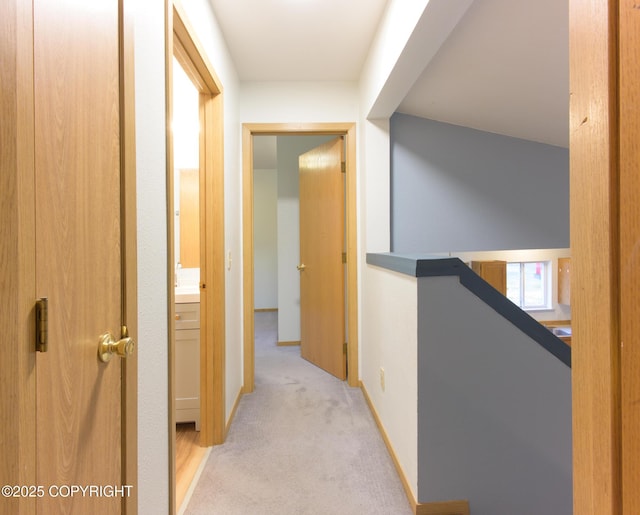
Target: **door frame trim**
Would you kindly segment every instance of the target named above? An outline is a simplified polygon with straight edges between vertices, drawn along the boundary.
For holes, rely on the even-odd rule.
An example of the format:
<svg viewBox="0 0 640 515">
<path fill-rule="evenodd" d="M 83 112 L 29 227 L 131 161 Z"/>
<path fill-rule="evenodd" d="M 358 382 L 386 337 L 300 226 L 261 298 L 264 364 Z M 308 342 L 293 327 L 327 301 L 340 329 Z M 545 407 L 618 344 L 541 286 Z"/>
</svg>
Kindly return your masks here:
<svg viewBox="0 0 640 515">
<path fill-rule="evenodd" d="M 329 135 L 344 136 L 346 149 L 346 166 L 347 172 L 345 198 L 346 207 L 347 299 L 347 352 L 348 364 L 347 381 L 350 386 L 355 387 L 359 386 L 358 369 L 358 307 L 357 284 L 357 207 L 356 174 L 356 123 L 245 123 L 242 127 L 243 221 L 243 314 L 244 377 L 243 393 L 253 392 L 255 385 L 254 287 L 253 166 L 253 135 Z"/>
<path fill-rule="evenodd" d="M 175 294 L 173 196 L 173 139 L 171 131 L 174 56 L 194 83 L 200 94 L 200 192 L 200 367 L 200 400 L 201 414 L 200 445 L 206 447 L 224 442 L 225 433 L 225 321 L 224 218 L 224 161 L 223 88 L 183 8 L 178 2 L 167 0 L 166 94 L 167 110 L 167 215 L 168 277 L 169 383 L 169 447 L 170 513 L 175 513 L 175 366 L 174 362 L 175 344 Z"/>
<path fill-rule="evenodd" d="M 127 0 L 119 0 L 120 76 L 121 199 L 122 263 L 121 273 L 123 302 L 122 311 L 122 324 L 126 326 L 131 337 L 138 342 L 137 235 L 136 149 L 135 127 L 134 18 L 133 3 Z M 123 415 L 121 432 L 122 480 L 124 485 L 137 485 L 138 469 L 138 352 L 135 352 L 125 360 L 121 360 L 123 368 L 121 398 Z M 122 497 L 122 514 L 136 515 L 138 511 L 138 488 L 134 486 L 128 496 Z"/>
</svg>

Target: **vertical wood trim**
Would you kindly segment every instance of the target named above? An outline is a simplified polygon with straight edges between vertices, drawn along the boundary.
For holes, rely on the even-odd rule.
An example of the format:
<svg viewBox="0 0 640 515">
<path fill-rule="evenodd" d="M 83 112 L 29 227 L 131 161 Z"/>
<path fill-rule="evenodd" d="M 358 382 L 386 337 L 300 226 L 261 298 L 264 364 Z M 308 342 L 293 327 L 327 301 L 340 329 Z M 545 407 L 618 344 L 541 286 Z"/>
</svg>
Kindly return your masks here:
<svg viewBox="0 0 640 515">
<path fill-rule="evenodd" d="M 201 384 L 201 397 L 204 401 L 205 423 L 201 431 L 201 445 L 211 445 L 223 443 L 225 435 L 226 410 L 225 399 L 225 278 L 224 191 L 223 94 L 211 95 L 202 95 L 204 111 L 204 121 L 201 142 L 201 146 L 204 150 L 203 170 L 205 182 L 204 225 L 205 232 L 202 236 L 205 268 L 206 289 L 201 291 L 209 304 L 205 316 L 207 334 L 203 345 L 205 358 L 201 365 L 201 372 L 206 379 Z"/>
<path fill-rule="evenodd" d="M 168 422 L 169 481 L 169 514 L 174 515 L 177 509 L 176 504 L 176 444 L 175 397 L 175 292 L 175 272 L 174 268 L 175 256 L 174 243 L 175 239 L 174 220 L 174 161 L 172 123 L 173 119 L 173 59 L 174 37 L 174 18 L 172 14 L 172 0 L 164 0 L 165 10 L 165 59 L 166 81 L 165 87 L 166 119 L 166 145 L 167 166 L 166 175 L 167 189 L 166 193 L 167 211 L 167 281 L 168 303 L 167 309 L 168 323 L 168 361 L 167 365 L 168 379 L 168 409 L 169 413 Z"/>
<path fill-rule="evenodd" d="M 207 138 L 208 96 L 202 92 L 199 96 L 199 122 L 203 130 L 200 131 L 199 146 L 199 185 L 200 205 L 199 216 L 200 238 L 200 354 L 199 362 L 200 366 L 200 446 L 208 446 L 213 444 L 213 400 L 211 384 L 211 379 L 208 375 L 210 361 L 212 354 L 212 344 L 214 336 L 214 325 L 210 319 L 213 302 L 210 263 L 211 253 L 208 248 L 209 242 L 207 222 L 212 216 L 212 206 L 208 205 L 207 199 L 211 197 L 210 182 L 206 172 L 206 166 L 209 155 L 206 144 Z M 177 38 L 174 38 L 174 57 L 177 46 Z M 178 19 L 175 8 L 174 3 L 174 19 Z M 187 70 L 183 64 L 183 69 Z"/>
<path fill-rule="evenodd" d="M 347 257 L 347 294 L 348 338 L 348 364 L 347 379 L 349 386 L 354 387 L 360 386 L 358 374 L 359 369 L 358 312 L 358 292 L 357 261 L 358 257 L 357 246 L 357 201 L 356 144 L 355 124 L 347 129 L 346 165 L 347 169 L 346 192 L 346 211 L 347 221 L 346 225 Z"/>
<path fill-rule="evenodd" d="M 135 122 L 134 39 L 133 28 L 134 12 L 131 0 L 120 0 L 121 32 L 120 80 L 121 114 L 121 204 L 121 226 L 123 233 L 122 248 L 123 314 L 123 324 L 127 326 L 130 336 L 138 343 L 137 302 L 137 278 L 136 167 Z M 138 447 L 137 443 L 138 421 L 138 411 L 137 407 L 138 393 L 137 386 L 138 349 L 123 362 L 122 401 L 123 414 L 122 421 L 122 484 L 133 485 L 129 496 L 123 497 L 123 514 L 134 515 L 138 513 L 137 463 Z"/>
<path fill-rule="evenodd" d="M 0 400 L 0 440 L 12 443 L 4 446 L 0 467 L 0 484 L 5 485 L 36 485 L 36 417 L 35 348 L 35 321 L 33 311 L 35 299 L 35 235 L 34 144 L 33 3 L 16 0 L 11 0 L 0 4 L 1 29 L 0 44 L 3 50 L 3 57 L 0 61 L 0 82 L 3 86 L 0 98 L 0 217 L 0 281 L 4 303 L 0 313 L 3 335 L 0 339 L 0 375 L 2 379 L 3 391 Z M 23 515 L 35 513 L 36 505 L 34 498 L 13 498 L 0 501 L 4 513 Z"/>
<path fill-rule="evenodd" d="M 640 346 L 640 264 L 640 157 L 640 95 L 638 91 L 638 79 L 640 75 L 640 10 L 636 0 L 620 0 L 619 27 L 619 71 L 620 173 L 621 281 L 621 311 L 622 445 L 622 495 L 623 501 L 622 514 L 640 513 L 640 439 L 637 434 L 640 427 Z"/>
<path fill-rule="evenodd" d="M 616 0 L 570 0 L 570 202 L 572 266 L 571 302 L 573 335 L 572 342 L 573 440 L 574 472 L 574 512 L 583 515 L 617 515 L 621 514 L 620 497 L 620 407 L 618 246 L 619 242 L 617 211 L 618 199 L 618 166 L 616 57 Z"/>
<path fill-rule="evenodd" d="M 253 143 L 252 130 L 247 126 L 243 124 L 242 135 L 243 197 L 243 321 L 244 363 L 243 393 L 253 392 L 254 388 L 254 287 L 254 265 L 253 224 Z"/>
</svg>

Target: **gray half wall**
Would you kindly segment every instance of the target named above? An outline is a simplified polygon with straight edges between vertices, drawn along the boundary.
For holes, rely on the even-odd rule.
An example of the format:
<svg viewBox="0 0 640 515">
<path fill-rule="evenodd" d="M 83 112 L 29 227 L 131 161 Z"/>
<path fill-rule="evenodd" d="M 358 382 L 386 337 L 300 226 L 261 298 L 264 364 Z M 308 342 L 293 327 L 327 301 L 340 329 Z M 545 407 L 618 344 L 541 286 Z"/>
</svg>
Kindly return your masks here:
<svg viewBox="0 0 640 515">
<path fill-rule="evenodd" d="M 565 248 L 569 246 L 569 149 L 499 135 L 403 114 L 395 113 L 391 119 L 391 247 L 393 252 L 436 252 L 544 248 Z"/>
<path fill-rule="evenodd" d="M 571 369 L 535 342 L 459 283 L 458 277 L 426 277 L 418 279 L 418 502 L 427 502 L 468 498 L 473 515 L 496 515 L 505 514 L 536 515 L 542 514 L 571 515 L 572 504 Z"/>
</svg>

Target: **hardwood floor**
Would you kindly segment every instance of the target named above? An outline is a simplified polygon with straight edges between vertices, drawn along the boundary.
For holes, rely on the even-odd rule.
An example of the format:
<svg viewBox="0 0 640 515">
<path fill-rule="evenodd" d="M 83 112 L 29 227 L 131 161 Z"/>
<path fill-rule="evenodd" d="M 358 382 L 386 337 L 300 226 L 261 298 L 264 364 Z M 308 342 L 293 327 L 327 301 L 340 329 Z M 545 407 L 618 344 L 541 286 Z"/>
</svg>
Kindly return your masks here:
<svg viewBox="0 0 640 515">
<path fill-rule="evenodd" d="M 202 460 L 206 453 L 206 448 L 199 446 L 200 433 L 196 431 L 194 423 L 181 423 L 176 425 L 176 512 L 178 511 L 183 501 L 198 468 Z"/>
</svg>

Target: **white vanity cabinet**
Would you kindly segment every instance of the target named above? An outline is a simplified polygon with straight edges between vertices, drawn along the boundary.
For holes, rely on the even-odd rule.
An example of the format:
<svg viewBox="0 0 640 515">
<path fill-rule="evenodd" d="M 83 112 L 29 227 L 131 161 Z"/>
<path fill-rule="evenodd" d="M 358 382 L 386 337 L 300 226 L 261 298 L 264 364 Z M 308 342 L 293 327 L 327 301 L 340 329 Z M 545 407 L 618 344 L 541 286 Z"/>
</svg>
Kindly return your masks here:
<svg viewBox="0 0 640 515">
<path fill-rule="evenodd" d="M 175 408 L 176 422 L 195 422 L 196 431 L 200 429 L 200 306 L 198 302 L 188 303 L 176 303 L 175 308 Z"/>
</svg>

